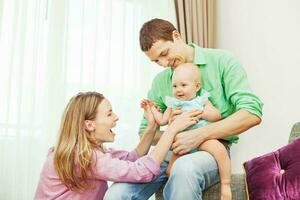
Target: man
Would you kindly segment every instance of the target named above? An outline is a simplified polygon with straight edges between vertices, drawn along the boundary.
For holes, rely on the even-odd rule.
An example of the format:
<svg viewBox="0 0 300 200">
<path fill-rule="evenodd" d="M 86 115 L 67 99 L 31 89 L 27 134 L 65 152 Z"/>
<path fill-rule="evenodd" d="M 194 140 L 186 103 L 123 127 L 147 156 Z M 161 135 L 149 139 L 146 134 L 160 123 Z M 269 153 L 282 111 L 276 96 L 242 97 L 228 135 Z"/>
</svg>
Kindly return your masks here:
<svg viewBox="0 0 300 200">
<path fill-rule="evenodd" d="M 161 176 L 149 184 L 114 184 L 109 190 L 107 194 L 107 199 L 148 199 L 162 184 L 166 182 L 163 193 L 166 200 L 180 200 L 184 199 L 191 200 L 201 199 L 203 190 L 215 183 L 219 181 L 218 168 L 214 159 L 209 153 L 202 151 L 186 154 L 208 139 L 221 139 L 226 147 L 238 141 L 237 135 L 260 123 L 262 114 L 262 103 L 256 95 L 250 89 L 247 78 L 246 73 L 234 56 L 227 52 L 219 50 L 201 48 L 194 44 L 187 44 L 181 39 L 180 34 L 170 22 L 160 19 L 154 19 L 145 23 L 140 31 L 140 45 L 142 50 L 151 60 L 161 66 L 166 67 L 166 69 L 157 75 L 152 82 L 152 87 L 148 93 L 148 98 L 158 105 L 163 112 L 166 108 L 165 102 L 165 96 L 172 96 L 172 85 L 171 80 L 173 71 L 179 64 L 188 62 L 196 64 L 201 71 L 202 77 L 201 83 L 203 88 L 210 93 L 210 101 L 221 113 L 222 120 L 197 129 L 190 130 L 179 133 L 176 137 L 172 147 L 173 152 L 182 155 L 174 164 L 169 179 L 165 173 L 168 162 L 168 157 L 161 167 Z M 141 124 L 139 132 L 141 136 L 147 125 L 147 123 L 144 118 Z M 157 142 L 163 132 L 158 130 L 155 137 Z M 173 114 L 174 118 L 178 114 L 182 113 L 181 109 L 176 109 Z"/>
</svg>

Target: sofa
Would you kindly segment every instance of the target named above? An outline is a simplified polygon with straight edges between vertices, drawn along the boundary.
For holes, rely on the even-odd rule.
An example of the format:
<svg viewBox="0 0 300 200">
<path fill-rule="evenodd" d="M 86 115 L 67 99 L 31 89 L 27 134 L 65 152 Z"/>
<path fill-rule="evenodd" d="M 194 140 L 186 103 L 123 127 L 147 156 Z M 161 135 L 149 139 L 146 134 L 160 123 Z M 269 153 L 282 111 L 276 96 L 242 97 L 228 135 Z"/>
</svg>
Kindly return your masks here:
<svg viewBox="0 0 300 200">
<path fill-rule="evenodd" d="M 232 177 L 232 196 L 233 200 L 246 200 L 247 198 L 245 179 L 245 178 L 244 174 L 233 174 Z M 214 185 L 205 190 L 203 194 L 203 200 L 219 200 L 220 196 L 220 184 L 218 183 Z M 294 124 L 291 131 L 289 138 L 289 143 L 300 137 L 300 122 L 297 122 L 299 123 Z M 162 189 L 163 191 L 163 185 L 155 195 L 156 199 L 157 200 L 163 200 Z"/>
</svg>

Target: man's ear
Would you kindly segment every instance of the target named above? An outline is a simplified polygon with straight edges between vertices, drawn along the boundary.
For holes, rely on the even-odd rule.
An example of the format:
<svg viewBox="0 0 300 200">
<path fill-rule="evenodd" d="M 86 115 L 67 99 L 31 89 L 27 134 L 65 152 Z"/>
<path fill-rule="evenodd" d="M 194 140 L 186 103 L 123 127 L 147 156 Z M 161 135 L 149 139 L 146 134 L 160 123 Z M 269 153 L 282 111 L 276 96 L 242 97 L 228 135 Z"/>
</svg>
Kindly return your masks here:
<svg viewBox="0 0 300 200">
<path fill-rule="evenodd" d="M 85 120 L 84 123 L 84 129 L 88 131 L 89 132 L 91 132 L 95 130 L 94 123 L 93 121 L 89 120 Z"/>
<path fill-rule="evenodd" d="M 180 39 L 181 39 L 181 37 L 180 33 L 176 30 L 175 29 L 172 33 L 173 42 L 174 41 Z"/>
</svg>

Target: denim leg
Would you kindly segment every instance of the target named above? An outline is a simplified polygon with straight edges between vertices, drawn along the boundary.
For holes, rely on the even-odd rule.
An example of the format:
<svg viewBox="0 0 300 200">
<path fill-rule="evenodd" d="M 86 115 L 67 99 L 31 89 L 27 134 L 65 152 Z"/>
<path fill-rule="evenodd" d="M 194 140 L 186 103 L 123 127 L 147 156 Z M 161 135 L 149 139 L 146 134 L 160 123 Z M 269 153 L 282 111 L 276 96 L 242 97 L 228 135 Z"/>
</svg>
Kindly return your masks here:
<svg viewBox="0 0 300 200">
<path fill-rule="evenodd" d="M 108 190 L 105 195 L 104 200 L 145 200 L 150 198 L 160 187 L 163 184 L 167 181 L 166 170 L 166 169 L 168 165 L 168 161 L 165 160 L 162 164 L 161 167 L 161 176 L 149 183 L 114 183 Z"/>
<path fill-rule="evenodd" d="M 180 200 L 184 199 L 193 200 L 202 200 L 202 191 L 208 187 L 218 182 L 219 180 L 219 176 L 217 164 L 215 160 L 212 155 L 207 152 L 203 151 L 199 151 L 197 152 L 191 153 L 183 156 L 176 160 L 172 168 L 171 174 L 164 189 L 163 194 L 165 200 Z"/>
</svg>

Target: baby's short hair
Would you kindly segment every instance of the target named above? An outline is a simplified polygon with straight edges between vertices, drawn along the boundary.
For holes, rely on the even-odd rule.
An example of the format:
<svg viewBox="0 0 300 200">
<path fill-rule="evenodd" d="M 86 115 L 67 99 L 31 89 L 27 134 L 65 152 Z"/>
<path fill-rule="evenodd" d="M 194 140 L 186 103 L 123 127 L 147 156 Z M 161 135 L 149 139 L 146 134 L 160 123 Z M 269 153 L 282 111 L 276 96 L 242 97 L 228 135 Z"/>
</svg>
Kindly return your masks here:
<svg viewBox="0 0 300 200">
<path fill-rule="evenodd" d="M 188 73 L 192 78 L 193 79 L 197 82 L 201 82 L 201 75 L 200 70 L 198 66 L 192 63 L 184 63 L 179 65 L 175 68 L 173 73 Z"/>
</svg>

